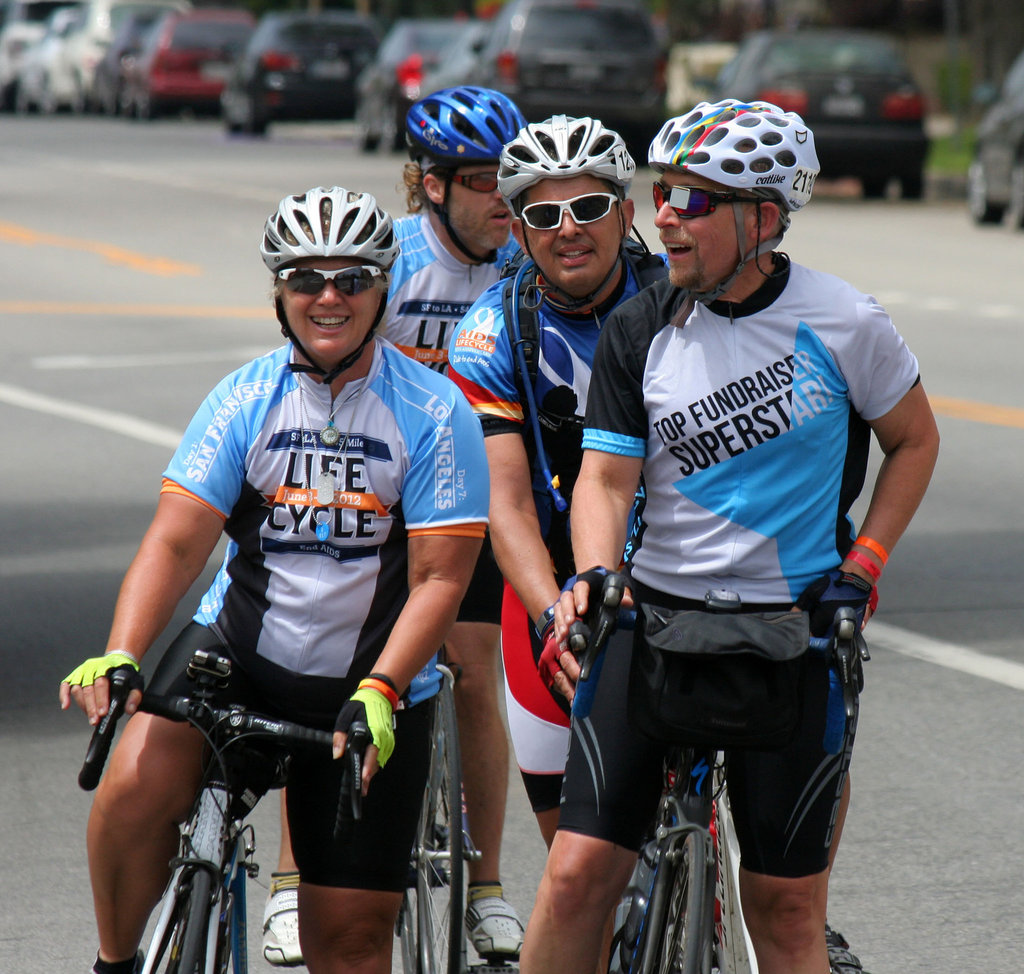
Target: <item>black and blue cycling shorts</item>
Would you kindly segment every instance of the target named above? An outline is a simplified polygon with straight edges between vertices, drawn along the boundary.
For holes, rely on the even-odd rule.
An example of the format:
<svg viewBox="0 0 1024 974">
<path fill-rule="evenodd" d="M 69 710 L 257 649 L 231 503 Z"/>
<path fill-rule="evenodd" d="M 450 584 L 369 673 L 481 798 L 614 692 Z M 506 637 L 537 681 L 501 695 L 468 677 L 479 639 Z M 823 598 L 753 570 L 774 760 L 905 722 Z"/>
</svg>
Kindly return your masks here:
<svg viewBox="0 0 1024 974">
<path fill-rule="evenodd" d="M 324 753 L 296 752 L 291 758 L 286 793 L 292 848 L 302 880 L 316 885 L 397 892 L 406 889 L 412 847 L 428 773 L 432 699 L 395 713 L 395 750 L 388 762 L 371 780 L 360 821 L 344 821 L 338 839 L 334 835 L 343 762 L 334 760 L 327 749 Z M 240 663 L 209 628 L 193 622 L 188 625 L 165 652 L 148 684 L 147 693 L 188 695 L 195 688 L 185 675 L 186 664 L 196 649 L 209 649 L 233 661 L 230 685 L 219 692 L 221 705 L 235 702 L 271 716 L 332 732 L 339 710 L 355 689 L 359 680 L 299 676 L 261 658 Z"/>
<path fill-rule="evenodd" d="M 817 874 L 825 870 L 855 735 L 856 717 L 848 721 L 843 749 L 837 754 L 827 754 L 823 746 L 828 694 L 828 667 L 823 657 L 810 656 L 805 675 L 801 723 L 791 744 L 775 751 L 738 750 L 726 753 L 726 772 L 732 813 L 744 868 L 765 875 L 793 878 Z M 573 717 L 558 828 L 610 841 L 637 851 L 647 837 L 663 787 L 666 747 L 647 738 L 628 723 L 626 693 L 632 646 L 620 640 L 606 654 L 590 715 L 583 720 Z M 643 638 L 639 628 L 634 638 Z"/>
</svg>

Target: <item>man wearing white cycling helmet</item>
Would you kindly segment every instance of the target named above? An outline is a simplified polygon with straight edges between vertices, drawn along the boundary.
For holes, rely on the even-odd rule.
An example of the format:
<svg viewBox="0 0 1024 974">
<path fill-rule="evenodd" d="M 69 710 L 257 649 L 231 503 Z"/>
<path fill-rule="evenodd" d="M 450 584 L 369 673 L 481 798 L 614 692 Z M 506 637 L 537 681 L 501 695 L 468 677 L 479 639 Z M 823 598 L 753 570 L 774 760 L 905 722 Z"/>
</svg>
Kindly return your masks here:
<svg viewBox="0 0 1024 974">
<path fill-rule="evenodd" d="M 447 346 L 453 330 L 478 295 L 498 279 L 501 267 L 519 248 L 510 238 L 511 212 L 497 189 L 498 158 L 504 143 L 512 139 L 526 121 L 508 96 L 490 89 L 467 86 L 437 90 L 414 103 L 407 112 L 406 137 L 410 159 L 403 171 L 409 216 L 396 220 L 394 229 L 401 251 L 390 272 L 389 300 L 380 325 L 381 334 L 412 359 L 444 374 L 447 370 Z M 524 929 L 513 907 L 505 901 L 500 878 L 500 856 L 508 783 L 508 742 L 498 703 L 499 628 L 502 582 L 487 538 L 455 625 L 445 640 L 447 655 L 460 668 L 455 690 L 469 830 L 480 856 L 468 864 L 467 932 L 479 955 L 502 961 L 518 955 Z M 300 964 L 295 889 L 298 881 L 285 828 L 282 832 L 278 867 L 273 876 L 264 916 L 264 954 L 272 964 Z"/>
<path fill-rule="evenodd" d="M 61 706 L 76 702 L 94 723 L 108 708 L 107 672 L 116 665 L 137 666 L 225 533 L 229 541 L 220 571 L 189 625 L 160 659 L 148 688 L 157 694 L 189 692 L 184 668 L 196 648 L 210 649 L 232 661 L 231 686 L 220 695 L 270 715 L 333 732 L 338 758 L 354 720 L 366 721 L 373 737 L 364 768 L 365 813 L 334 838 L 342 762 L 314 753 L 293 756 L 287 783 L 288 818 L 301 880 L 297 895 L 304 961 L 311 972 L 389 972 L 394 925 L 408 877 L 409 858 L 430 760 L 429 701 L 440 679 L 430 662 L 453 622 L 486 530 L 487 484 L 477 477 L 455 485 L 445 471 L 482 468 L 486 461 L 478 422 L 451 381 L 409 360 L 374 334 L 387 300 L 388 272 L 399 252 L 391 219 L 370 195 L 335 187 L 284 198 L 266 222 L 259 250 L 274 279 L 274 307 L 288 343 L 225 377 L 200 407 L 165 473 L 157 512 L 121 587 L 106 652 L 75 669 L 60 686 Z M 178 843 L 178 823 L 186 819 L 199 783 L 203 742 L 191 727 L 140 711 L 133 692 L 128 721 L 98 791 L 89 820 L 88 847 L 100 943 L 94 974 L 135 974 L 139 943 L 150 912 L 161 896 Z"/>
<path fill-rule="evenodd" d="M 595 119 L 558 116 L 525 127 L 501 152 L 498 185 L 516 215 L 511 228 L 525 255 L 515 272 L 485 292 L 461 322 L 449 350 L 451 374 L 482 420 L 491 474 L 491 538 L 506 583 L 502 612 L 502 642 L 508 719 L 517 761 L 543 836 L 550 843 L 556 825 L 569 726 L 567 684 L 556 683 L 542 653 L 551 623 L 549 611 L 562 585 L 574 572 L 568 538 L 569 504 L 580 457 L 583 412 L 587 401 L 591 362 L 602 324 L 611 310 L 651 281 L 666 276 L 665 262 L 629 237 L 635 209 L 627 196 L 636 167 L 620 136 Z"/>
<path fill-rule="evenodd" d="M 818 170 L 812 134 L 801 118 L 767 103 L 726 100 L 669 120 L 650 145 L 657 224 L 669 260 L 669 279 L 641 293 L 610 316 L 596 351 L 574 507 L 573 551 L 578 565 L 615 568 L 625 539 L 624 524 L 639 480 L 647 488 L 643 530 L 631 562 L 631 595 L 640 611 L 633 655 L 646 659 L 652 605 L 683 629 L 724 603 L 757 614 L 805 610 L 811 634 L 828 634 L 837 607 L 850 606 L 863 621 L 888 554 L 906 529 L 926 489 L 937 456 L 938 436 L 915 359 L 878 303 L 837 278 L 802 267 L 776 249 L 793 213 L 808 202 Z M 829 676 L 826 661 L 808 653 L 802 667 L 799 720 L 790 742 L 775 750 L 738 749 L 727 752 L 728 785 L 742 860 L 740 883 L 744 914 L 762 974 L 825 974 L 831 967 L 824 936 L 830 855 L 857 719 L 848 720 L 836 754 L 824 742 Z M 631 654 L 608 653 L 588 719 L 589 747 L 574 721 L 559 826 L 539 889 L 522 956 L 523 973 L 592 971 L 597 930 L 624 888 L 660 793 L 664 746 L 641 733 L 627 706 Z M 860 531 L 855 531 L 848 510 L 863 486 L 871 433 L 885 454 Z M 557 605 L 556 639 L 588 608 L 589 587 L 579 582 Z M 567 652 L 559 658 L 573 676 L 579 670 Z"/>
</svg>

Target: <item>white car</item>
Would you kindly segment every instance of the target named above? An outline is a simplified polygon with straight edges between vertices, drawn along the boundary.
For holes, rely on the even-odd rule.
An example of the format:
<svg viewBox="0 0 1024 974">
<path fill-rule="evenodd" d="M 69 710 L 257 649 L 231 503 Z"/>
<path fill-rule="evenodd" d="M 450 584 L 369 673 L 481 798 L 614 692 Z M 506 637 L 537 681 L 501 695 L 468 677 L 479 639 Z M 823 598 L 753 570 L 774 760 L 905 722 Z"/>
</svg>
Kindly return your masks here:
<svg viewBox="0 0 1024 974">
<path fill-rule="evenodd" d="M 79 7 L 69 6 L 59 8 L 52 13 L 46 22 L 44 35 L 26 49 L 18 72 L 14 108 L 19 113 L 38 111 L 49 114 L 71 106 L 72 91 L 68 86 L 61 87 L 59 80 L 54 84 L 53 67 L 60 54 L 61 47 L 80 14 Z"/>
<path fill-rule="evenodd" d="M 34 43 L 44 36 L 47 18 L 57 8 L 73 4 L 76 0 L 0 0 L 0 110 L 9 111 L 13 109 L 18 82 L 18 76 L 25 53 Z"/>
<path fill-rule="evenodd" d="M 185 10 L 191 6 L 188 0 L 84 0 L 83 15 L 77 26 L 68 36 L 61 49 L 54 72 L 60 75 L 59 86 L 73 91 L 70 103 L 73 111 L 80 112 L 97 104 L 93 95 L 93 81 L 96 69 L 112 39 L 115 31 L 121 20 L 133 12 L 143 10 Z"/>
</svg>

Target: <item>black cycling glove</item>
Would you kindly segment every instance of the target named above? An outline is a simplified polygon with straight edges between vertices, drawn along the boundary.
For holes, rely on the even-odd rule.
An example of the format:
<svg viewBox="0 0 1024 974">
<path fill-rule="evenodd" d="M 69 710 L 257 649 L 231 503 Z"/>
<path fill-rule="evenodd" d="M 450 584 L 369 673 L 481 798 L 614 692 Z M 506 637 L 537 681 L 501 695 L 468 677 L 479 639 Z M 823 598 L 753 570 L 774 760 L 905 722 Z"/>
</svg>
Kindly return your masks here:
<svg viewBox="0 0 1024 974">
<path fill-rule="evenodd" d="M 873 585 L 856 574 L 841 571 L 836 569 L 814 580 L 801 594 L 795 603 L 796 607 L 809 613 L 810 630 L 813 635 L 819 637 L 831 636 L 836 611 L 843 606 L 855 609 L 859 626 L 863 624 L 864 614 L 872 594 Z"/>
</svg>

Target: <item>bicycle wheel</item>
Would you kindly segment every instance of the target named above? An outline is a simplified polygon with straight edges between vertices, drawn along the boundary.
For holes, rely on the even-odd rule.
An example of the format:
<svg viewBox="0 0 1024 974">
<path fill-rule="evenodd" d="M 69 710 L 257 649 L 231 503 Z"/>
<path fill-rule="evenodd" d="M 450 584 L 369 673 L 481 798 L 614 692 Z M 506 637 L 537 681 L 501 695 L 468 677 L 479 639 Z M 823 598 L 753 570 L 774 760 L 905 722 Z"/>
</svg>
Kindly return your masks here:
<svg viewBox="0 0 1024 974">
<path fill-rule="evenodd" d="M 434 701 L 432 744 L 429 774 L 412 855 L 410 882 L 404 896 L 397 927 L 405 974 L 461 974 L 465 965 L 464 905 L 465 901 L 464 844 L 459 750 L 453 691 L 450 678 L 446 677 Z"/>
<path fill-rule="evenodd" d="M 751 974 L 756 968 L 752 960 L 753 954 L 742 915 L 739 893 L 739 847 L 732 821 L 728 795 L 723 787 L 716 800 L 715 821 L 715 837 L 718 865 L 715 889 L 719 912 L 716 918 L 714 953 L 720 974 Z"/>
<path fill-rule="evenodd" d="M 204 869 L 178 875 L 165 894 L 165 902 L 156 931 L 146 953 L 144 974 L 201 974 L 201 964 L 205 951 L 210 913 L 211 876 Z"/>
<path fill-rule="evenodd" d="M 714 861 L 711 855 L 708 834 L 694 829 L 675 840 L 667 853 L 656 877 L 649 911 L 647 936 L 634 969 L 645 974 L 710 974 L 711 968 L 714 910 Z"/>
</svg>

